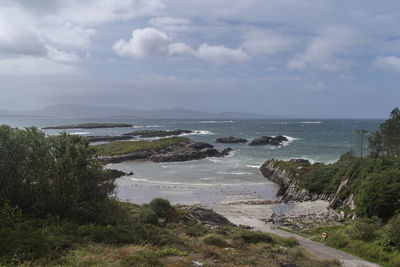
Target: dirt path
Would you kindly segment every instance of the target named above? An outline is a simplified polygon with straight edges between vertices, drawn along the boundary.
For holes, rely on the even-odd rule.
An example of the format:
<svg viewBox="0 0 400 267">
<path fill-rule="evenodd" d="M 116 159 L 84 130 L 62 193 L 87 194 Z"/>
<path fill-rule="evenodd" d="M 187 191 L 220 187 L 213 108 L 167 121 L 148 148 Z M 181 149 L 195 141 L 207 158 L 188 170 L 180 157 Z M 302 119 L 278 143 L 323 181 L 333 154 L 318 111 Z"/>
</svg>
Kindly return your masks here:
<svg viewBox="0 0 400 267">
<path fill-rule="evenodd" d="M 237 225 L 247 225 L 253 227 L 254 229 L 279 235 L 285 237 L 295 237 L 299 242 L 302 247 L 318 258 L 328 260 L 332 260 L 336 259 L 342 262 L 342 265 L 346 267 L 376 267 L 381 266 L 376 264 L 368 262 L 339 250 L 329 247 L 321 243 L 310 240 L 301 236 L 283 231 L 277 228 L 270 223 L 265 223 L 265 218 L 269 218 L 273 211 L 273 205 L 232 205 L 220 204 L 215 207 L 214 210 L 227 218 L 233 223 Z"/>
</svg>

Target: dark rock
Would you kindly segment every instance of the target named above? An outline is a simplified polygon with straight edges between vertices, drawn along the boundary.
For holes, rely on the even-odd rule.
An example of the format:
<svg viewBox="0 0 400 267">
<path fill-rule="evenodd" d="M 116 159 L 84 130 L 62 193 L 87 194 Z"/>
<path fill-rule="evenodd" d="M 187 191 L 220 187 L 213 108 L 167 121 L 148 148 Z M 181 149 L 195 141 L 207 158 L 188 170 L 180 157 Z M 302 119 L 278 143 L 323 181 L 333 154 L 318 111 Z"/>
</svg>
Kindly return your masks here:
<svg viewBox="0 0 400 267">
<path fill-rule="evenodd" d="M 190 213 L 185 216 L 184 221 L 190 221 L 197 220 L 198 222 L 199 223 L 209 227 L 212 228 L 221 226 L 232 225 L 226 218 L 222 216 L 211 210 L 210 210 L 195 206 L 183 206 L 182 209 L 185 209 L 190 211 Z"/>
<path fill-rule="evenodd" d="M 290 141 L 285 137 L 280 135 L 275 137 L 265 136 L 257 138 L 256 138 L 249 143 L 249 145 L 253 146 L 262 145 L 272 145 L 277 146 L 282 145 L 283 142 L 288 141 Z"/>
<path fill-rule="evenodd" d="M 227 137 L 217 138 L 215 142 L 218 143 L 244 143 L 249 141 L 246 139 L 238 138 L 230 136 L 231 137 Z"/>
<path fill-rule="evenodd" d="M 200 150 L 206 148 L 213 148 L 214 146 L 210 144 L 203 142 L 197 142 L 193 143 L 187 146 L 196 150 Z"/>
<path fill-rule="evenodd" d="M 133 172 L 127 173 L 125 173 L 125 172 L 114 169 L 108 169 L 109 177 L 112 178 L 116 179 L 117 178 L 128 175 L 132 175 L 134 174 Z"/>
<path fill-rule="evenodd" d="M 140 130 L 128 133 L 122 134 L 125 136 L 137 136 L 143 138 L 165 137 L 170 136 L 180 136 L 178 135 L 193 133 L 193 131 L 189 130 L 183 130 L 177 129 L 179 130 L 169 130 L 165 131 L 161 130 Z"/>
</svg>

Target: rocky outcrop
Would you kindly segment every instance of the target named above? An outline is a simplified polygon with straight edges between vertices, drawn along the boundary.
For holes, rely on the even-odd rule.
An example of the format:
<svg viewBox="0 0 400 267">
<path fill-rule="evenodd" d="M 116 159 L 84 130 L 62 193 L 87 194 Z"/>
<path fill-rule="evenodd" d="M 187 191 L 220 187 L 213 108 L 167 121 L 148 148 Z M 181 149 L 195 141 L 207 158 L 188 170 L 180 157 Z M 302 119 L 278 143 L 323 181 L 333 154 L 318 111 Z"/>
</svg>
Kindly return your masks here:
<svg viewBox="0 0 400 267">
<path fill-rule="evenodd" d="M 128 133 L 122 134 L 125 136 L 135 136 L 143 138 L 165 137 L 170 136 L 178 136 L 183 134 L 187 134 L 194 133 L 193 131 L 189 130 L 183 130 L 179 129 L 177 130 L 165 130 L 167 131 L 161 130 L 140 130 Z"/>
<path fill-rule="evenodd" d="M 276 161 L 272 159 L 265 162 L 260 168 L 263 175 L 270 180 L 278 184 L 279 188 L 277 196 L 281 196 L 281 201 L 285 202 L 292 201 L 308 201 L 323 200 L 330 201 L 331 199 L 328 195 L 322 194 L 316 194 L 312 193 L 306 189 L 297 187 L 297 182 L 291 179 L 291 174 L 285 170 L 275 166 Z"/>
<path fill-rule="evenodd" d="M 215 142 L 218 143 L 246 143 L 249 141 L 246 139 L 240 138 L 229 136 L 231 137 L 227 137 L 217 138 Z"/>
<path fill-rule="evenodd" d="M 119 170 L 113 169 L 108 169 L 107 172 L 108 170 L 109 177 L 114 179 L 124 176 L 128 175 L 132 175 L 134 174 L 133 172 L 127 173 L 124 172 Z"/>
<path fill-rule="evenodd" d="M 173 145 L 155 150 L 140 151 L 128 154 L 123 155 L 111 156 L 103 156 L 99 158 L 100 161 L 111 163 L 117 163 L 125 161 L 136 160 L 147 160 L 155 162 L 171 162 L 186 161 L 202 159 L 209 157 L 223 157 L 228 155 L 232 150 L 229 148 L 220 151 L 216 149 L 211 145 L 207 143 L 199 142 L 194 142 L 190 140 L 177 145 Z"/>
<path fill-rule="evenodd" d="M 253 146 L 264 145 L 269 145 L 278 146 L 283 144 L 283 142 L 288 141 L 290 141 L 285 137 L 280 135 L 275 137 L 265 136 L 257 138 L 256 138 L 249 143 L 249 145 Z"/>
</svg>

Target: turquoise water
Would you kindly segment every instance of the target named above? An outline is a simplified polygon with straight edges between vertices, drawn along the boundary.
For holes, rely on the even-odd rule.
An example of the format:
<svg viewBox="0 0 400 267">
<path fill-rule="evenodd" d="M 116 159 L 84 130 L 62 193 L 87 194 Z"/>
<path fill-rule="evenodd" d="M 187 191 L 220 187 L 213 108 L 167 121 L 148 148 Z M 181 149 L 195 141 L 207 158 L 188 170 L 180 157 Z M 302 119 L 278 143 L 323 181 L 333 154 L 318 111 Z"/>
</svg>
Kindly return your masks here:
<svg viewBox="0 0 400 267">
<path fill-rule="evenodd" d="M 34 126 L 41 127 L 65 124 L 92 122 L 113 122 L 130 123 L 135 125 L 131 128 L 99 129 L 80 129 L 66 130 L 70 133 L 84 135 L 116 135 L 140 129 L 156 129 L 160 130 L 179 129 L 195 130 L 196 134 L 186 135 L 196 141 L 208 142 L 219 148 L 231 147 L 233 150 L 232 154 L 224 158 L 212 158 L 187 162 L 172 163 L 128 162 L 109 165 L 109 167 L 136 173 L 131 178 L 132 182 L 139 181 L 146 181 L 163 184 L 220 184 L 224 185 L 237 184 L 256 184 L 265 181 L 257 168 L 266 160 L 272 158 L 282 159 L 301 158 L 308 159 L 313 162 L 319 162 L 330 163 L 336 161 L 340 155 L 352 149 L 357 151 L 359 144 L 358 138 L 353 132 L 358 129 L 365 129 L 371 132 L 377 130 L 381 120 L 317 120 L 313 119 L 291 120 L 287 119 L 273 120 L 141 120 L 119 119 L 85 120 L 34 118 L 0 118 L 0 124 L 6 124 L 16 127 Z M 290 141 L 279 147 L 265 146 L 252 147 L 245 144 L 218 144 L 214 142 L 217 137 L 233 136 L 251 139 L 266 135 L 272 136 L 279 135 L 286 135 Z M 57 134 L 59 130 L 47 130 L 47 134 Z"/>
</svg>

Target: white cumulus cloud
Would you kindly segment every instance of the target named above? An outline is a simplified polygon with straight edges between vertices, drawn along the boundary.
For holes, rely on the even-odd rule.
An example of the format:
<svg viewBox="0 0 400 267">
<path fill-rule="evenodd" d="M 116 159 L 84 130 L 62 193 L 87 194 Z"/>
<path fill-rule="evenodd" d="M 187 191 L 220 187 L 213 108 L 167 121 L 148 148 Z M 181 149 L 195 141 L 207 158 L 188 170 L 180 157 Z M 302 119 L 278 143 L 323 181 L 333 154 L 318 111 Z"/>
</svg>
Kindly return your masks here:
<svg viewBox="0 0 400 267">
<path fill-rule="evenodd" d="M 157 30 L 153 28 L 146 28 L 142 29 L 137 29 L 132 32 L 132 36 L 130 40 L 126 41 L 122 39 L 114 44 L 113 49 L 118 55 L 123 56 L 131 56 L 139 58 L 150 56 L 162 56 L 168 54 L 168 49 L 170 42 L 169 37 L 163 32 Z"/>
</svg>

